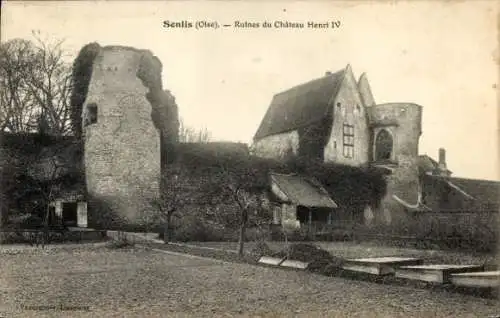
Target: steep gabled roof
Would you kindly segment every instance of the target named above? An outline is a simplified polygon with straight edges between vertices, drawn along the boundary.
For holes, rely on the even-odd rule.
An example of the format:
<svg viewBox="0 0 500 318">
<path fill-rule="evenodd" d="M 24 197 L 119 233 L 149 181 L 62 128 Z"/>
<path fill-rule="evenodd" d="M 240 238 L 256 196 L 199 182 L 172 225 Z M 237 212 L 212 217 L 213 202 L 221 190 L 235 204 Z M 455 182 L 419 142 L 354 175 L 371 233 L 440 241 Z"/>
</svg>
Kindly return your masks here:
<svg viewBox="0 0 500 318">
<path fill-rule="evenodd" d="M 317 181 L 308 179 L 295 175 L 288 175 L 272 173 L 271 178 L 272 182 L 283 192 L 291 203 L 307 207 L 317 207 L 338 208 L 337 204 L 332 200 L 328 193 Z"/>
<path fill-rule="evenodd" d="M 346 69 L 339 71 L 297 86 L 275 95 L 254 137 L 254 141 L 268 136 L 293 130 L 321 120 L 327 115 L 329 103 L 331 102 L 332 97 L 336 96 L 343 80 Z"/>
</svg>

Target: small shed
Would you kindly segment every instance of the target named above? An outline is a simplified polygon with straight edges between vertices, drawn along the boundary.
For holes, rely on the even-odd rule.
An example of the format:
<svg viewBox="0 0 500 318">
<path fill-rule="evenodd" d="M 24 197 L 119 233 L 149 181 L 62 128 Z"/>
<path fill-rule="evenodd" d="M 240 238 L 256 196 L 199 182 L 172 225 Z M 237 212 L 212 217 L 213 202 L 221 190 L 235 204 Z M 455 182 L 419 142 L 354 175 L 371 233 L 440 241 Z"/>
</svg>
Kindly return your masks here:
<svg viewBox="0 0 500 318">
<path fill-rule="evenodd" d="M 271 188 L 274 203 L 276 207 L 273 212 L 273 224 L 293 223 L 295 227 L 299 227 L 304 224 L 320 223 L 331 224 L 332 220 L 332 214 L 338 206 L 328 193 L 317 180 L 308 177 L 304 177 L 297 175 L 289 175 L 274 173 L 270 173 Z"/>
<path fill-rule="evenodd" d="M 81 227 L 87 227 L 87 205 L 85 191 L 85 185 L 80 183 L 76 183 L 67 187 L 55 189 L 53 196 L 53 200 L 49 203 L 50 211 L 51 215 L 58 217 L 66 226 Z"/>
</svg>

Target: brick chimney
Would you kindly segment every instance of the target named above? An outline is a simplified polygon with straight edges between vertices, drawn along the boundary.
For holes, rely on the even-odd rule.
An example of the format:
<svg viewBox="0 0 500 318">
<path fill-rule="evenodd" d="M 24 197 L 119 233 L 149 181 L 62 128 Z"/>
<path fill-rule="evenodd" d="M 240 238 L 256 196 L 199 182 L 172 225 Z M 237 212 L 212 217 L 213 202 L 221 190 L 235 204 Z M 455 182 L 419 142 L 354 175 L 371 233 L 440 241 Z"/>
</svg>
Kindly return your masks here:
<svg viewBox="0 0 500 318">
<path fill-rule="evenodd" d="M 446 169 L 446 152 L 444 148 L 440 148 L 439 151 L 439 167 L 442 168 Z"/>
<path fill-rule="evenodd" d="M 438 168 L 440 175 L 445 176 L 449 176 L 449 174 L 446 163 L 446 152 L 444 148 L 440 148 L 439 151 L 439 157 Z"/>
</svg>

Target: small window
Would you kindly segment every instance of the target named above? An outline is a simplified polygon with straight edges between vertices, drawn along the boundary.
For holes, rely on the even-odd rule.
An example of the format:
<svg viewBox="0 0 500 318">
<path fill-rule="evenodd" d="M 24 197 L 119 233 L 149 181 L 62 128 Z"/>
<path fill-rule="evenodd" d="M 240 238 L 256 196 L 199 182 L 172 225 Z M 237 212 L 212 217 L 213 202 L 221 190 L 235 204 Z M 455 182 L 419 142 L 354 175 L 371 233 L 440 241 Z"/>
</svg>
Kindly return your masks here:
<svg viewBox="0 0 500 318">
<path fill-rule="evenodd" d="M 86 126 L 89 125 L 97 123 L 97 104 L 93 103 L 87 105 L 87 115 Z"/>
<path fill-rule="evenodd" d="M 349 124 L 344 124 L 343 127 L 343 153 L 344 157 L 349 158 L 353 158 L 354 156 L 354 126 Z"/>
</svg>

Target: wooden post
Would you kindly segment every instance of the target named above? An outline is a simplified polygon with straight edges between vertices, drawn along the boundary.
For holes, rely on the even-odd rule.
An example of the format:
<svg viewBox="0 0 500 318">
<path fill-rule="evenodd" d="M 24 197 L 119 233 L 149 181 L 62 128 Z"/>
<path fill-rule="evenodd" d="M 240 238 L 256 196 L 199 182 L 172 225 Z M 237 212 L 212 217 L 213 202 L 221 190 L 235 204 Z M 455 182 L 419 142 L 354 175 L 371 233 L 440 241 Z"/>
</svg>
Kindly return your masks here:
<svg viewBox="0 0 500 318">
<path fill-rule="evenodd" d="M 88 225 L 87 205 L 87 202 L 83 201 L 79 201 L 78 203 L 77 201 L 77 227 L 87 227 Z"/>
<path fill-rule="evenodd" d="M 309 226 L 309 233 L 312 234 L 312 212 L 311 208 L 308 208 L 309 212 L 308 220 Z"/>
</svg>

